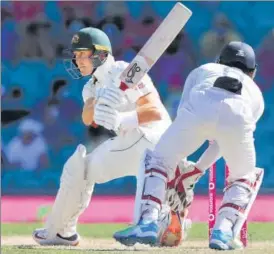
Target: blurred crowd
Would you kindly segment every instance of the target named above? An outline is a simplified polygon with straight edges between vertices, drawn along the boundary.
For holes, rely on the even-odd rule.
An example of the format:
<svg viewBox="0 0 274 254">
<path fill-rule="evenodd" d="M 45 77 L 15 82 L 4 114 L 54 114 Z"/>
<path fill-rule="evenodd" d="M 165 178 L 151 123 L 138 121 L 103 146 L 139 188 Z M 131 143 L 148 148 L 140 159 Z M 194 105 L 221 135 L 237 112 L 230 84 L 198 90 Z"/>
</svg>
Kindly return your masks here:
<svg viewBox="0 0 274 254">
<path fill-rule="evenodd" d="M 62 60 L 63 49 L 69 48 L 72 36 L 80 29 L 87 26 L 94 26 L 106 32 L 112 42 L 113 54 L 117 60 L 131 61 L 173 6 L 173 2 L 163 2 L 83 1 L 51 1 L 47 2 L 37 1 L 10 1 L 1 3 L 1 79 L 2 119 L 1 139 L 2 151 L 2 187 L 4 193 L 31 192 L 35 191 L 49 193 L 56 191 L 63 164 L 79 143 L 84 143 L 90 151 L 99 143 L 113 134 L 101 129 L 86 128 L 81 121 L 82 100 L 81 91 L 86 79 L 74 80 L 64 71 Z M 185 4 L 193 11 L 193 15 L 185 28 L 178 36 L 151 70 L 150 74 L 172 118 L 174 118 L 186 77 L 190 71 L 200 64 L 215 60 L 216 55 L 225 43 L 234 40 L 244 40 L 255 48 L 258 58 L 259 68 L 256 80 L 263 92 L 266 102 L 266 110 L 257 130 L 258 163 L 266 169 L 266 176 L 274 176 L 274 171 L 270 170 L 274 162 L 274 142 L 269 142 L 274 136 L 274 24 L 274 2 L 215 2 L 186 2 Z M 133 178 L 117 179 L 106 187 L 109 192 L 119 185 L 127 186 L 128 193 L 134 190 Z M 264 184 L 265 189 L 274 188 L 274 184 L 266 180 Z M 198 187 L 202 189 L 208 187 L 206 178 Z"/>
</svg>

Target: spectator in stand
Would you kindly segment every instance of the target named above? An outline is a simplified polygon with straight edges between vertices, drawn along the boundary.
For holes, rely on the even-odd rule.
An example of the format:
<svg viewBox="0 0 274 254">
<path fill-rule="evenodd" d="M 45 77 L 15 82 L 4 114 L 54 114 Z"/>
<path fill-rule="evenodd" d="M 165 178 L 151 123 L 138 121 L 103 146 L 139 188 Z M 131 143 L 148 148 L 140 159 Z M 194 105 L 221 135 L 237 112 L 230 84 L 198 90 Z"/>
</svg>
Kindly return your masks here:
<svg viewBox="0 0 274 254">
<path fill-rule="evenodd" d="M 73 144 L 77 144 L 77 140 L 81 139 L 83 134 L 75 133 L 74 134 L 71 126 L 76 122 L 79 123 L 79 116 L 81 113 L 81 107 L 75 103 L 73 99 L 69 97 L 66 80 L 59 79 L 61 80 L 56 80 L 53 84 L 51 97 L 45 102 L 42 103 L 41 115 L 40 118 L 44 125 L 44 134 L 47 141 L 49 145 L 53 151 L 60 152 L 64 146 Z M 52 135 L 53 132 L 56 135 Z"/>
<path fill-rule="evenodd" d="M 27 26 L 23 38 L 21 38 L 20 49 L 21 57 L 31 59 L 42 58 L 50 64 L 55 58 L 56 47 L 53 42 L 53 39 L 49 36 L 49 31 L 51 28 L 51 24 L 43 15 L 39 15 L 36 20 L 31 21 Z"/>
<path fill-rule="evenodd" d="M 18 136 L 14 137 L 7 145 L 5 153 L 7 157 L 8 163 L 7 167 L 10 169 L 13 169 L 29 171 L 34 171 L 44 169 L 48 166 L 48 147 L 46 142 L 41 133 L 42 133 L 43 127 L 41 123 L 36 121 L 32 119 L 24 119 L 20 124 L 18 130 Z"/>
<path fill-rule="evenodd" d="M 116 57 L 120 56 L 124 50 L 121 46 L 123 42 L 123 35 L 124 35 L 123 31 L 119 29 L 117 25 L 114 23 L 109 22 L 104 24 L 103 24 L 101 28 L 108 36 L 110 40 L 112 43 L 113 55 Z"/>
<path fill-rule="evenodd" d="M 14 18 L 12 14 L 9 10 L 5 8 L 1 8 L 1 37 L 2 35 L 1 42 L 1 50 L 2 60 L 4 60 L 13 61 L 17 59 L 17 47 L 19 39 L 16 30 L 16 24 L 14 20 Z"/>
<path fill-rule="evenodd" d="M 212 61 L 220 51 L 224 45 L 231 41 L 241 41 L 242 39 L 240 35 L 233 29 L 232 25 L 225 15 L 221 13 L 219 13 L 215 16 L 212 29 L 204 34 L 201 38 L 200 43 L 201 52 L 203 57 L 206 58 L 205 61 Z"/>
<path fill-rule="evenodd" d="M 166 93 L 168 88 L 167 86 L 165 90 L 165 88 L 160 86 L 165 86 L 169 84 L 171 78 L 175 76 L 179 75 L 181 80 L 185 80 L 190 71 L 197 66 L 197 58 L 192 47 L 192 44 L 190 43 L 186 33 L 182 32 L 175 39 L 158 61 L 152 69 L 150 74 L 154 77 L 155 83 L 160 84 L 156 88 L 163 92 L 164 95 L 168 96 L 170 94 Z"/>
<path fill-rule="evenodd" d="M 169 114 L 172 120 L 175 119 L 175 118 L 177 114 L 177 110 L 181 99 L 181 95 L 183 90 L 183 86 L 184 82 L 181 76 L 178 72 L 177 74 L 173 74 L 173 75 L 169 77 L 168 84 L 168 90 L 167 94 L 168 94 L 166 101 L 165 99 L 165 104 Z"/>
<path fill-rule="evenodd" d="M 262 90 L 266 90 L 273 86 L 274 86 L 274 74 L 273 70 L 274 62 L 274 27 L 273 27 L 264 39 L 258 50 L 258 61 L 260 65 L 258 69 L 258 74 L 261 76 L 262 80 L 260 81 L 260 85 Z"/>
</svg>

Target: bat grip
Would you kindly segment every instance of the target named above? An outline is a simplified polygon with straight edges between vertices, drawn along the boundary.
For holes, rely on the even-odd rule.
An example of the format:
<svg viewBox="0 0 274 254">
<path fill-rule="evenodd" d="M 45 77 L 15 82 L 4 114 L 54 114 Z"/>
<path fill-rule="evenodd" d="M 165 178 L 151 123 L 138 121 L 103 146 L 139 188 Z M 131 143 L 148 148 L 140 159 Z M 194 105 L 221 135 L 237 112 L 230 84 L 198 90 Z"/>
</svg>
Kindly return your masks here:
<svg viewBox="0 0 274 254">
<path fill-rule="evenodd" d="M 92 127 L 94 128 L 98 128 L 98 125 L 93 121 L 91 124 Z"/>
<path fill-rule="evenodd" d="M 125 83 L 121 81 L 119 88 L 123 91 L 125 91 L 130 88 L 125 84 Z"/>
<path fill-rule="evenodd" d="M 125 84 L 125 83 L 121 81 L 119 88 L 123 91 L 125 91 L 130 88 Z M 91 125 L 92 127 L 97 128 L 98 128 L 98 125 L 93 121 Z"/>
</svg>

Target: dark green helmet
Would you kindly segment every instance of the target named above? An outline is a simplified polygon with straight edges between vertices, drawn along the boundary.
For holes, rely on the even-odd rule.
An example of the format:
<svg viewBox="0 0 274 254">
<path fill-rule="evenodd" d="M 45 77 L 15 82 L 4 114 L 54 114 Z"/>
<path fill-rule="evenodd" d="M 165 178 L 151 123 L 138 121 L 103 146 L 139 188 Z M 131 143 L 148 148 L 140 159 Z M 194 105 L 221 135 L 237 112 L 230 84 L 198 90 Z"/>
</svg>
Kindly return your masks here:
<svg viewBox="0 0 274 254">
<path fill-rule="evenodd" d="M 90 50 L 92 51 L 92 55 L 90 58 L 92 62 L 94 69 L 95 69 L 104 63 L 106 59 L 108 54 L 112 54 L 112 49 L 110 41 L 108 37 L 104 32 L 99 29 L 91 27 L 87 27 L 78 31 L 73 37 L 71 43 L 71 48 L 65 52 L 69 52 L 73 56 L 68 59 L 64 59 L 64 63 L 65 67 L 68 72 L 72 77 L 77 79 L 82 77 L 82 76 L 76 64 L 75 58 L 73 52 L 75 51 Z"/>
<path fill-rule="evenodd" d="M 110 41 L 107 35 L 102 31 L 96 28 L 91 27 L 87 27 L 82 29 L 77 33 L 73 36 L 71 43 L 71 48 L 73 51 L 82 50 L 103 50 L 112 53 L 112 49 Z"/>
</svg>

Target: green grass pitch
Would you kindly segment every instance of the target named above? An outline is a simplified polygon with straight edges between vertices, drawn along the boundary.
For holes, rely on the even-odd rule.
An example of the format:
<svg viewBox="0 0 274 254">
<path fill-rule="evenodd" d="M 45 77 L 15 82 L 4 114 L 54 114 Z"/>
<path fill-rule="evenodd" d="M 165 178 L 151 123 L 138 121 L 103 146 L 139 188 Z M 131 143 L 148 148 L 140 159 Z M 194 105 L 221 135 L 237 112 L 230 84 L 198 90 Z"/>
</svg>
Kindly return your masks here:
<svg viewBox="0 0 274 254">
<path fill-rule="evenodd" d="M 208 231 L 207 224 L 203 223 L 195 223 L 189 232 L 187 240 L 178 248 L 152 248 L 142 245 L 138 245 L 134 247 L 128 248 L 119 244 L 112 239 L 112 234 L 116 231 L 125 228 L 127 224 L 82 224 L 78 226 L 78 230 L 83 239 L 78 247 L 53 247 L 55 246 L 43 247 L 39 246 L 32 240 L 31 235 L 32 231 L 36 228 L 42 227 L 42 224 L 27 223 L 23 224 L 1 224 L 1 243 L 2 241 L 1 253 L 6 254 L 60 254 L 105 253 L 124 253 L 122 254 L 137 252 L 136 254 L 145 253 L 180 253 L 184 254 L 191 253 L 196 253 L 200 254 L 205 253 L 216 253 L 215 251 L 209 250 L 207 246 L 208 242 Z M 248 248 L 242 251 L 230 251 L 229 253 L 274 254 L 274 223 L 248 223 L 248 229 L 249 241 Z"/>
</svg>

